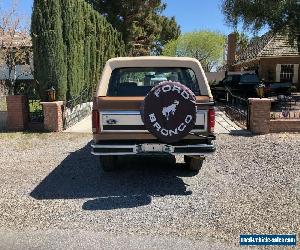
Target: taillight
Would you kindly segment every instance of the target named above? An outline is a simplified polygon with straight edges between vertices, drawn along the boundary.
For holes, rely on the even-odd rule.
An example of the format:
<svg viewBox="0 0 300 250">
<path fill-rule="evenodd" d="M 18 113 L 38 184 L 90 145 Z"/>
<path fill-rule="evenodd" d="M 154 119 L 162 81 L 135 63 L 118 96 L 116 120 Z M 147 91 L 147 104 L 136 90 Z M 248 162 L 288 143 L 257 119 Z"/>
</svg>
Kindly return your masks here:
<svg viewBox="0 0 300 250">
<path fill-rule="evenodd" d="M 93 133 L 98 133 L 99 131 L 99 125 L 100 127 L 99 120 L 99 111 L 97 110 L 93 110 L 92 113 L 92 129 Z"/>
<path fill-rule="evenodd" d="M 215 110 L 214 108 L 210 108 L 208 112 L 208 131 L 209 133 L 213 133 L 214 132 L 215 122 Z"/>
</svg>

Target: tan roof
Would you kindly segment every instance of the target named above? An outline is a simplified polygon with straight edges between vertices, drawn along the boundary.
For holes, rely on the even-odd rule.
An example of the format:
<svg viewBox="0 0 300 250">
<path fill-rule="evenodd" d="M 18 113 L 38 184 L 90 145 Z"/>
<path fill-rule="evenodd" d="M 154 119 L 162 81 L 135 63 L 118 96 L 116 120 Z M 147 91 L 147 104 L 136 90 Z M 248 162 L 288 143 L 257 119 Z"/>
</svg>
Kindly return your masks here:
<svg viewBox="0 0 300 250">
<path fill-rule="evenodd" d="M 262 57 L 269 57 L 290 56 L 298 56 L 300 55 L 298 51 L 297 47 L 293 47 L 289 42 L 287 36 L 279 35 L 274 35 L 270 33 L 266 33 L 266 34 L 258 38 L 252 40 L 249 45 L 237 58 L 235 64 L 239 64 L 248 61 L 258 59 Z"/>
<path fill-rule="evenodd" d="M 258 56 L 262 57 L 273 56 L 296 56 L 300 55 L 297 48 L 290 45 L 287 37 L 285 36 L 278 35 L 274 37 L 273 37 L 270 42 L 266 45 L 262 51 L 261 50 Z"/>
<path fill-rule="evenodd" d="M 199 83 L 200 90 L 203 95 L 207 95 L 211 97 L 211 94 L 207 79 L 200 63 L 197 59 L 192 58 L 188 57 L 177 57 L 155 56 L 143 56 L 139 57 L 123 57 L 115 58 L 108 60 L 103 70 L 102 75 L 97 91 L 97 96 L 105 96 L 107 92 L 109 80 L 111 75 L 112 71 L 117 68 L 132 67 L 184 67 L 192 69 L 195 73 L 196 76 Z"/>
<path fill-rule="evenodd" d="M 199 63 L 199 61 L 197 59 L 189 57 L 178 57 L 160 56 L 141 56 L 137 57 L 121 57 L 113 58 L 107 61 L 107 63 L 114 64 L 121 64 L 126 63 L 126 64 L 130 63 L 137 64 L 143 63 L 141 64 L 147 63 L 164 63 L 162 64 L 169 63 L 167 64 L 171 63 L 171 64 L 175 63 L 185 64 L 183 63 L 188 62 Z"/>
</svg>

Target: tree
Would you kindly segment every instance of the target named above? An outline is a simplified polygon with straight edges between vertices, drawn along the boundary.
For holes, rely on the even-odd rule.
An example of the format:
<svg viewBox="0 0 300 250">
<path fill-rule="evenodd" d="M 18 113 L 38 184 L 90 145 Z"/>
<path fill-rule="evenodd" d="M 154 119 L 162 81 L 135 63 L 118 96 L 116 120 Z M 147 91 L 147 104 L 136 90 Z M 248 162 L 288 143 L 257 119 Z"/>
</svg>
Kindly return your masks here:
<svg viewBox="0 0 300 250">
<path fill-rule="evenodd" d="M 62 28 L 61 9 L 60 4 L 58 0 L 34 0 L 31 31 L 33 45 L 33 49 L 35 76 L 39 83 L 40 95 L 42 99 L 46 99 L 46 90 L 53 86 L 57 92 L 57 98 L 61 100 L 66 100 L 67 86 L 67 68 L 64 54 L 65 50 L 63 40 Z"/>
<path fill-rule="evenodd" d="M 27 25 L 21 25 L 20 17 L 17 11 L 17 1 L 12 1 L 11 5 L 5 10 L 1 9 L 0 32 L 0 65 L 4 66 L 6 70 L 3 72 L 7 71 L 5 83 L 9 94 L 14 95 L 16 83 L 21 76 L 28 75 L 32 74 L 32 68 L 30 64 L 30 59 L 32 51 L 31 46 L 31 40 L 29 34 L 29 29 Z M 18 69 L 22 64 L 22 70 Z"/>
<path fill-rule="evenodd" d="M 198 59 L 201 63 L 205 71 L 211 71 L 213 67 L 218 66 L 221 62 L 223 58 L 225 43 L 226 41 L 225 36 L 217 32 L 207 31 L 201 31 L 195 32 L 186 33 L 180 36 L 177 40 L 173 40 L 168 43 L 165 47 L 163 51 L 163 55 L 170 56 L 185 56 L 192 57 Z"/>
<path fill-rule="evenodd" d="M 236 32 L 237 42 L 236 54 L 239 55 L 248 47 L 250 40 L 248 36 L 243 31 L 242 33 Z"/>
<path fill-rule="evenodd" d="M 177 23 L 175 17 L 167 18 L 169 17 L 161 16 L 160 19 L 161 20 L 160 23 L 161 29 L 160 34 L 156 42 L 152 53 L 156 55 L 160 55 L 161 54 L 164 47 L 169 41 L 176 40 L 180 36 L 181 30 L 180 32 L 180 27 Z"/>
<path fill-rule="evenodd" d="M 90 0 L 96 10 L 106 17 L 109 22 L 122 34 L 126 47 L 127 54 L 134 56 L 143 55 L 149 55 L 153 50 L 155 55 L 161 53 L 162 48 L 166 43 L 168 41 L 172 39 L 176 39 L 180 33 L 180 28 L 177 24 L 175 18 L 169 18 L 162 15 L 162 11 L 166 8 L 166 4 L 162 4 L 160 0 L 122 0 L 118 1 L 106 0 Z"/>
<path fill-rule="evenodd" d="M 222 10 L 225 16 L 227 23 L 235 28 L 242 21 L 244 28 L 248 30 L 257 31 L 266 26 L 268 26 L 275 33 L 287 34 L 292 45 L 297 45 L 299 53 L 300 51 L 300 0 L 253 0 L 249 1 L 233 0 L 222 0 Z"/>
<path fill-rule="evenodd" d="M 93 90 L 99 80 L 100 75 L 104 65 L 109 58 L 125 55 L 125 46 L 120 33 L 115 30 L 110 23 L 84 0 L 34 0 L 32 20 L 32 29 L 31 29 L 33 45 L 35 76 L 40 85 L 40 94 L 45 98 L 45 90 L 52 86 L 54 86 L 58 93 L 58 99 L 66 101 L 73 100 L 80 100 L 81 93 Z"/>
</svg>

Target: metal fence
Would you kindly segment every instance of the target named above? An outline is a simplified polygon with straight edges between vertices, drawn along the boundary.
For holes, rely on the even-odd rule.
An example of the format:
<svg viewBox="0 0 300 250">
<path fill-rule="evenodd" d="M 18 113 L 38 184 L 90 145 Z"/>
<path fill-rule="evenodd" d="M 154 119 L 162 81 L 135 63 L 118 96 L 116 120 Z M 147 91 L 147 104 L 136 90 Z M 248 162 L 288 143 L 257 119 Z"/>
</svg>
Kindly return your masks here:
<svg viewBox="0 0 300 250">
<path fill-rule="evenodd" d="M 28 99 L 29 113 L 29 118 L 30 122 L 37 123 L 43 123 L 44 119 L 43 108 L 40 102 L 41 102 L 40 100 L 30 99 Z"/>
<path fill-rule="evenodd" d="M 274 120 L 279 119 L 299 119 L 300 121 L 300 94 L 298 95 L 291 95 L 287 96 L 281 95 L 272 98 L 272 103 L 271 107 L 270 118 Z"/>
<path fill-rule="evenodd" d="M 71 100 L 66 102 L 64 108 L 63 123 L 64 129 L 66 129 L 72 126 L 91 114 L 92 110 L 92 100 L 93 92 L 91 87 L 88 87 L 82 91 L 80 95 L 75 98 Z"/>
<path fill-rule="evenodd" d="M 26 82 L 20 81 L 16 83 L 15 90 L 15 94 L 19 95 L 23 95 L 26 96 L 28 102 L 29 118 L 29 123 L 43 123 L 44 120 L 43 109 L 42 105 L 40 104 L 41 100 L 38 88 L 37 82 L 33 81 L 28 81 Z"/>
<path fill-rule="evenodd" d="M 248 99 L 243 98 L 235 95 L 230 92 L 227 88 L 226 93 L 226 98 L 225 111 L 228 116 L 235 122 L 240 126 L 246 129 L 249 129 L 250 118 L 249 107 L 249 103 Z"/>
</svg>

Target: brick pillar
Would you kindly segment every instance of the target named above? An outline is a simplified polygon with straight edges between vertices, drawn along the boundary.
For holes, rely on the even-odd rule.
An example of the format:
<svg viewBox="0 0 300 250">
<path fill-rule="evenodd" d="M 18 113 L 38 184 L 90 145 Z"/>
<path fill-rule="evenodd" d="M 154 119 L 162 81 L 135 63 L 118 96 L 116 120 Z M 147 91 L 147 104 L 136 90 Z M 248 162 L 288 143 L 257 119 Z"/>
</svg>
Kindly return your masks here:
<svg viewBox="0 0 300 250">
<path fill-rule="evenodd" d="M 249 98 L 250 110 L 250 129 L 253 133 L 258 134 L 266 134 L 270 132 L 270 118 L 271 100 L 266 98 L 258 99 L 260 98 Z"/>
<path fill-rule="evenodd" d="M 13 96 L 8 96 L 6 97 L 7 107 L 8 116 L 7 117 L 7 126 L 8 130 L 17 131 L 21 131 L 27 128 L 27 127 L 29 120 L 29 115 L 28 102 L 26 97 L 21 95 L 11 95 Z"/>
<path fill-rule="evenodd" d="M 41 102 L 42 106 L 43 104 L 44 120 L 44 129 L 51 132 L 61 132 L 63 129 L 63 113 L 62 111 L 63 101 L 58 101 L 54 102 Z"/>
</svg>

